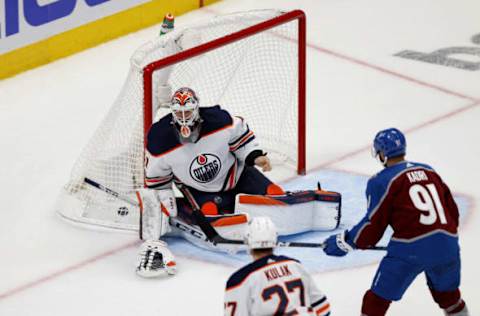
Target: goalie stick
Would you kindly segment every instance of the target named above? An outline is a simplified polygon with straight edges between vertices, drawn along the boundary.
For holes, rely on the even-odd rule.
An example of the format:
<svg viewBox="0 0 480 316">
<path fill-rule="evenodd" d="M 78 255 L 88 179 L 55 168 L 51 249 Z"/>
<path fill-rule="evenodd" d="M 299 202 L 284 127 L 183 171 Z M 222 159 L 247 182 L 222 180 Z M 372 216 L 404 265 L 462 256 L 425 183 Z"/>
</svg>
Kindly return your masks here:
<svg viewBox="0 0 480 316">
<path fill-rule="evenodd" d="M 176 184 L 180 190 L 188 201 L 192 208 L 196 219 L 200 227 L 205 233 L 210 241 L 215 244 L 219 243 L 230 244 L 244 244 L 243 241 L 227 239 L 219 235 L 215 228 L 210 225 L 205 216 L 201 211 L 198 205 L 193 196 L 185 186 Z M 324 243 L 298 242 L 283 242 L 279 241 L 276 246 L 285 247 L 294 247 L 317 248 L 325 248 L 326 244 Z M 364 250 L 385 250 L 388 248 L 381 246 L 374 246 Z"/>
<path fill-rule="evenodd" d="M 218 233 L 208 221 L 205 216 L 201 211 L 193 198 L 187 189 L 182 186 L 179 186 L 182 192 L 190 203 L 192 207 L 194 217 L 202 231 L 202 232 L 187 224 L 182 222 L 175 218 L 170 217 L 170 220 L 173 225 L 181 230 L 189 232 L 193 236 L 203 240 L 212 242 L 214 244 L 220 243 L 237 244 L 244 244 L 244 242 L 240 240 L 234 240 L 226 239 L 219 235 Z M 85 183 L 134 206 L 138 207 L 140 203 L 99 183 L 89 178 L 85 177 L 84 180 Z"/>
<path fill-rule="evenodd" d="M 221 236 L 209 222 L 201 211 L 197 203 L 187 188 L 181 185 L 177 185 L 188 201 L 192 208 L 194 217 L 202 231 L 197 230 L 196 228 L 181 221 L 175 218 L 170 217 L 171 224 L 181 230 L 189 233 L 195 237 L 202 240 L 211 242 L 215 245 L 220 243 L 227 244 L 246 244 L 241 240 L 227 239 Z M 110 189 L 88 178 L 84 178 L 85 183 L 132 205 L 138 207 L 139 205 L 136 201 L 124 195 Z M 294 242 L 283 242 L 279 241 L 276 246 L 283 247 L 295 247 L 318 248 L 324 248 L 326 243 Z M 369 250 L 386 250 L 386 247 L 377 246 L 367 249 Z"/>
</svg>

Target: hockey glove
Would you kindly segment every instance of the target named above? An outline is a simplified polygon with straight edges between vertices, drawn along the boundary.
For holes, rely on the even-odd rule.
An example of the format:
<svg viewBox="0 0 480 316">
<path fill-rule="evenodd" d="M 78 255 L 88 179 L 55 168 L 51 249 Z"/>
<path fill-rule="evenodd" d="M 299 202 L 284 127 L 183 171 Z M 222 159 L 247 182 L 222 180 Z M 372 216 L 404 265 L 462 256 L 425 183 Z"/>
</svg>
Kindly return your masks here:
<svg viewBox="0 0 480 316">
<path fill-rule="evenodd" d="M 158 240 L 147 240 L 140 247 L 137 267 L 136 272 L 139 276 L 147 278 L 156 277 L 167 274 L 173 276 L 176 272 L 176 263 L 173 255 L 168 248 L 165 242 Z"/>
<path fill-rule="evenodd" d="M 348 241 L 348 232 L 347 230 L 343 232 L 338 234 L 332 235 L 325 240 L 325 246 L 323 249 L 326 254 L 330 256 L 345 256 L 349 251 L 353 250 L 354 245 L 352 241 Z"/>
</svg>

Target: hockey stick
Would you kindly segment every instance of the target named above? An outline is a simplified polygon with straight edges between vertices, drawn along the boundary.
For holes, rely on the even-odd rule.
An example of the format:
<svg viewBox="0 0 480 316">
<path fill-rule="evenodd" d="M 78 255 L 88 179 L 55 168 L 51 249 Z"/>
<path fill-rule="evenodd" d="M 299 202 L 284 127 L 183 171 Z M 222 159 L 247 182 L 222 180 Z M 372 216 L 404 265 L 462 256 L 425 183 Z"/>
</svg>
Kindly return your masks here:
<svg viewBox="0 0 480 316">
<path fill-rule="evenodd" d="M 226 244 L 244 244 L 244 242 L 237 240 L 233 240 L 222 237 L 208 221 L 205 216 L 201 211 L 196 201 L 193 196 L 190 192 L 185 186 L 181 185 L 177 185 L 193 209 L 193 213 L 200 227 L 210 241 L 215 244 L 221 243 Z M 277 242 L 277 246 L 284 247 L 293 247 L 316 248 L 325 248 L 327 244 L 323 243 L 297 242 L 281 242 Z M 382 246 L 374 246 L 364 250 L 387 250 L 387 248 Z"/>
<path fill-rule="evenodd" d="M 221 236 L 216 230 L 208 221 L 205 216 L 200 209 L 200 208 L 193 196 L 188 189 L 188 188 L 181 184 L 177 184 L 177 186 L 189 203 L 192 208 L 192 213 L 197 223 L 202 230 L 210 241 L 215 245 L 219 243 L 230 244 L 244 244 L 244 242 L 240 240 L 227 239 Z"/>
<path fill-rule="evenodd" d="M 202 231 L 197 230 L 197 229 L 175 218 L 170 218 L 171 224 L 181 230 L 189 233 L 193 236 L 204 241 L 211 242 L 215 245 L 220 243 L 227 244 L 244 244 L 244 242 L 240 240 L 227 239 L 221 236 L 209 222 L 199 208 L 197 203 L 187 188 L 183 186 L 179 185 L 180 190 L 188 201 L 192 208 L 194 217 Z M 140 206 L 137 202 L 88 178 L 84 178 L 84 182 L 102 191 L 128 203 L 134 206 Z M 324 248 L 326 243 L 289 242 L 282 242 L 278 241 L 277 246 L 282 247 L 295 247 L 318 248 Z M 369 250 L 386 250 L 386 247 L 373 247 Z"/>
<path fill-rule="evenodd" d="M 244 244 L 244 242 L 240 240 L 234 240 L 223 238 L 208 221 L 205 216 L 200 210 L 198 205 L 188 189 L 183 186 L 179 185 L 179 188 L 192 207 L 194 216 L 202 231 L 200 231 L 193 227 L 175 218 L 170 218 L 171 224 L 181 230 L 189 233 L 193 236 L 204 241 L 208 241 L 214 244 L 220 243 L 231 244 Z M 92 186 L 129 204 L 137 207 L 139 206 L 138 202 L 128 197 L 106 187 L 88 178 L 84 178 L 84 182 L 91 186 Z M 319 247 L 323 248 L 323 244 L 298 243 L 296 242 L 279 242 L 278 245 L 285 247 Z"/>
<path fill-rule="evenodd" d="M 189 202 L 192 206 L 194 218 L 196 219 L 199 226 L 202 230 L 203 234 L 193 227 L 174 218 L 170 217 L 170 220 L 173 225 L 181 230 L 186 231 L 197 238 L 212 242 L 214 244 L 220 243 L 237 244 L 244 244 L 244 242 L 240 240 L 234 240 L 226 239 L 219 235 L 218 233 L 208 221 L 201 211 L 199 210 L 198 206 L 188 190 L 185 190 L 184 194 Z M 139 203 L 136 201 L 128 197 L 102 185 L 92 179 L 85 177 L 84 182 L 89 185 L 94 187 L 127 203 L 133 206 L 139 207 Z"/>
</svg>

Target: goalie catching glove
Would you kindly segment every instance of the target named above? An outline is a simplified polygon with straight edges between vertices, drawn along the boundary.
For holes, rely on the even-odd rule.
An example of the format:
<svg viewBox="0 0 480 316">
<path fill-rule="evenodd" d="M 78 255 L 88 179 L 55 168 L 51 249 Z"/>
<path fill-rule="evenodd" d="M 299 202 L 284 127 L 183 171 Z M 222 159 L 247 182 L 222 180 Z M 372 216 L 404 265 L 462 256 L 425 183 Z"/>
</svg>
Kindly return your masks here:
<svg viewBox="0 0 480 316">
<path fill-rule="evenodd" d="M 138 266 L 137 264 L 136 272 L 139 276 L 147 278 L 157 277 L 165 274 L 172 275 L 176 274 L 176 263 L 173 255 L 165 242 L 158 240 L 148 240 L 143 243 L 140 248 Z"/>
<path fill-rule="evenodd" d="M 137 267 L 136 271 L 138 275 L 149 278 L 159 276 L 166 273 L 172 275 L 176 273 L 176 266 L 174 256 L 168 248 L 166 243 L 160 240 L 160 237 L 172 231 L 168 218 L 177 216 L 176 201 L 172 189 L 163 190 L 141 189 L 137 193 L 141 216 L 140 225 L 140 239 L 145 241 L 140 247 Z"/>
</svg>

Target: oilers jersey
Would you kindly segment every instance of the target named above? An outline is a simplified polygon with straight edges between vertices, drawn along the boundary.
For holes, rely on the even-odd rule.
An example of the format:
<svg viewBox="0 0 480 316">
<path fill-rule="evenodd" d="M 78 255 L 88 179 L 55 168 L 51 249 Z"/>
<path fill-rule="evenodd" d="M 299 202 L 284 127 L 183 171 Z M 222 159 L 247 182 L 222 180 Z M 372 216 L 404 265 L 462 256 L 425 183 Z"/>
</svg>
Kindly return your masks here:
<svg viewBox="0 0 480 316">
<path fill-rule="evenodd" d="M 431 167 L 425 164 L 404 161 L 388 167 L 369 179 L 366 190 L 367 204 L 367 213 L 363 219 L 348 232 L 348 239 L 353 241 L 358 248 L 367 248 L 375 245 L 382 237 L 388 225 L 392 227 L 393 235 L 388 246 L 389 254 L 399 257 L 406 257 L 419 263 L 438 262 L 447 261 L 452 257 L 458 255 L 459 250 L 457 232 L 459 221 L 459 214 L 457 206 L 448 187 Z"/>
<path fill-rule="evenodd" d="M 244 316 L 253 315 L 257 316 L 268 315 L 310 315 L 325 316 L 330 315 L 330 305 L 325 295 L 318 289 L 313 280 L 297 260 L 284 256 L 269 255 L 250 263 L 234 273 L 227 281 L 224 304 L 224 316 Z"/>
<path fill-rule="evenodd" d="M 146 185 L 150 188 L 170 188 L 172 181 L 179 182 L 203 192 L 215 192 L 226 191 L 234 188 L 245 166 L 245 160 L 252 151 L 260 149 L 254 134 L 244 120 L 239 117 L 233 117 L 226 111 L 222 109 L 218 106 L 200 108 L 200 116 L 202 120 L 200 134 L 196 142 L 181 143 L 175 126 L 172 125 L 172 114 L 167 115 L 152 125 L 147 137 L 147 146 L 145 163 Z"/>
</svg>

